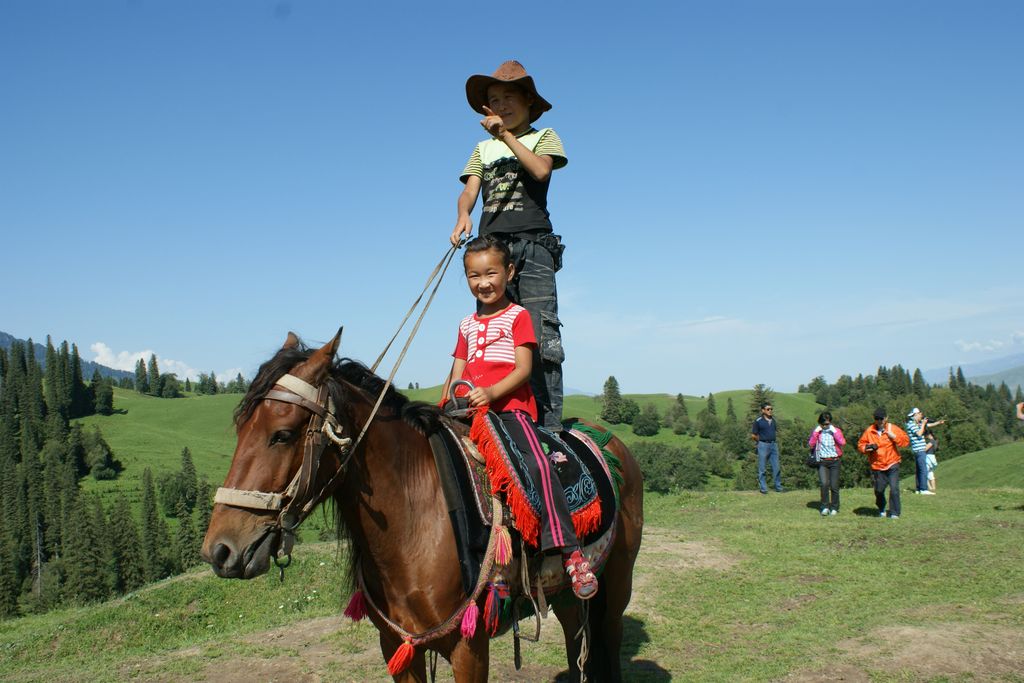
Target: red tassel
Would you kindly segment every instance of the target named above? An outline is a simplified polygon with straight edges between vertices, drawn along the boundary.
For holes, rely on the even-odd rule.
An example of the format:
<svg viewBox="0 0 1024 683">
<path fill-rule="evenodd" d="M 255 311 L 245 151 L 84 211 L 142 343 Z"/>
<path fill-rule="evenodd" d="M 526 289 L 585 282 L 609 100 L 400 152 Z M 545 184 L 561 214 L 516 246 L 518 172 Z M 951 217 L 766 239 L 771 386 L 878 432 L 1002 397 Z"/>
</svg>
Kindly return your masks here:
<svg viewBox="0 0 1024 683">
<path fill-rule="evenodd" d="M 498 604 L 497 589 L 492 585 L 489 590 L 484 609 L 484 625 L 489 635 L 494 636 L 497 632 L 499 624 L 500 608 Z"/>
<path fill-rule="evenodd" d="M 390 674 L 395 676 L 404 671 L 410 664 L 414 656 L 414 647 L 408 639 L 395 651 L 395 652 L 388 662 L 387 667 Z"/>
<path fill-rule="evenodd" d="M 461 624 L 461 634 L 464 639 L 469 640 L 473 638 L 475 634 L 477 621 L 479 614 L 479 608 L 475 602 L 471 602 L 464 613 Z"/>
<path fill-rule="evenodd" d="M 508 565 L 512 557 L 512 544 L 509 532 L 505 526 L 499 525 L 495 532 L 497 536 L 495 548 L 495 562 L 500 565 L 504 566 Z"/>
<path fill-rule="evenodd" d="M 347 607 L 343 612 L 344 616 L 348 617 L 353 621 L 357 622 L 363 619 L 367 613 L 367 606 L 365 597 L 362 591 L 357 589 L 352 595 Z"/>
</svg>

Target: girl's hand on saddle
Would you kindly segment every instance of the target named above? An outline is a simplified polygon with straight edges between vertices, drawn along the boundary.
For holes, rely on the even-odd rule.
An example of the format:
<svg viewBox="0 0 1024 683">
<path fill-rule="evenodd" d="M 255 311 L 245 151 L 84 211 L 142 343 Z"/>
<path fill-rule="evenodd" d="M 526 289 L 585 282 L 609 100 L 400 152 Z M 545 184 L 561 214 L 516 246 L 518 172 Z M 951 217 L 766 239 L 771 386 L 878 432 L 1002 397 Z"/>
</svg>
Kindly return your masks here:
<svg viewBox="0 0 1024 683">
<path fill-rule="evenodd" d="M 467 394 L 467 397 L 470 407 L 478 407 L 488 405 L 491 403 L 492 399 L 490 388 L 486 387 L 476 387 Z"/>
</svg>

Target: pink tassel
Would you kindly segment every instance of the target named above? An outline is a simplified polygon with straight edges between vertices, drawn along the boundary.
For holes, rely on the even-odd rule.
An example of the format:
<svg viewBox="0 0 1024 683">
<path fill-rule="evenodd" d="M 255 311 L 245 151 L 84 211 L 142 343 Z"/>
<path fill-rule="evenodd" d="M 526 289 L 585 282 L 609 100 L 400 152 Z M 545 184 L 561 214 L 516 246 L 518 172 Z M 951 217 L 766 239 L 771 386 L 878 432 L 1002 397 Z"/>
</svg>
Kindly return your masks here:
<svg viewBox="0 0 1024 683">
<path fill-rule="evenodd" d="M 352 620 L 357 622 L 363 619 L 367 613 L 367 606 L 365 597 L 362 591 L 357 589 L 352 595 L 348 604 L 343 614 Z"/>
<path fill-rule="evenodd" d="M 414 648 L 408 638 L 395 652 L 391 659 L 389 660 L 387 666 L 389 672 L 393 677 L 404 671 L 410 664 L 414 656 Z"/>
<path fill-rule="evenodd" d="M 512 556 L 512 544 L 510 534 L 508 530 L 505 526 L 499 526 L 496 531 L 497 536 L 495 550 L 495 562 L 500 565 L 504 566 L 510 563 Z"/>
<path fill-rule="evenodd" d="M 479 608 L 475 602 L 471 602 L 464 613 L 461 624 L 461 634 L 464 639 L 469 640 L 473 638 L 475 634 L 477 622 L 479 615 Z"/>
</svg>

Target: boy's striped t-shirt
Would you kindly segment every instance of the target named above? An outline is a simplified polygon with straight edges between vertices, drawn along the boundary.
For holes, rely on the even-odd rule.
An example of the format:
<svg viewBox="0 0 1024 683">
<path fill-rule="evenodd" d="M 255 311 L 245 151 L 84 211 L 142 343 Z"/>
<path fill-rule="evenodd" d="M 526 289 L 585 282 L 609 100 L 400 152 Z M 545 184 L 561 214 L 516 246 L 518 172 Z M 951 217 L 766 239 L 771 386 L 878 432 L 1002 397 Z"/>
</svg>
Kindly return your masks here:
<svg viewBox="0 0 1024 683">
<path fill-rule="evenodd" d="M 471 176 L 480 177 L 483 203 L 479 233 L 483 235 L 495 232 L 506 233 L 525 231 L 551 232 L 552 228 L 547 207 L 547 191 L 551 180 L 537 181 L 522 168 L 517 157 L 504 142 L 492 138 L 477 144 L 460 177 L 464 183 Z M 552 128 L 537 130 L 532 128 L 516 138 L 526 147 L 539 156 L 551 156 L 553 170 L 565 167 L 567 160 L 561 140 Z"/>
</svg>

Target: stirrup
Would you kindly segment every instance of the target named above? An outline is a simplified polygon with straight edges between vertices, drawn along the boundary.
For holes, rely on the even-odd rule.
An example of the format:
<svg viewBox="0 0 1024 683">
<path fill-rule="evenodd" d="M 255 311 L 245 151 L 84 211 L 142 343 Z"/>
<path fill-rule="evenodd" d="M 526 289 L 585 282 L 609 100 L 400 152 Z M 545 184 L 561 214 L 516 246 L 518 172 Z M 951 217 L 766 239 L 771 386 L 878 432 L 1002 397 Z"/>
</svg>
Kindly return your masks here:
<svg viewBox="0 0 1024 683">
<path fill-rule="evenodd" d="M 565 570 L 570 577 L 573 593 L 581 600 L 589 600 L 595 595 L 598 589 L 598 581 L 592 571 L 589 563 L 579 550 L 575 550 L 564 562 Z"/>
</svg>

